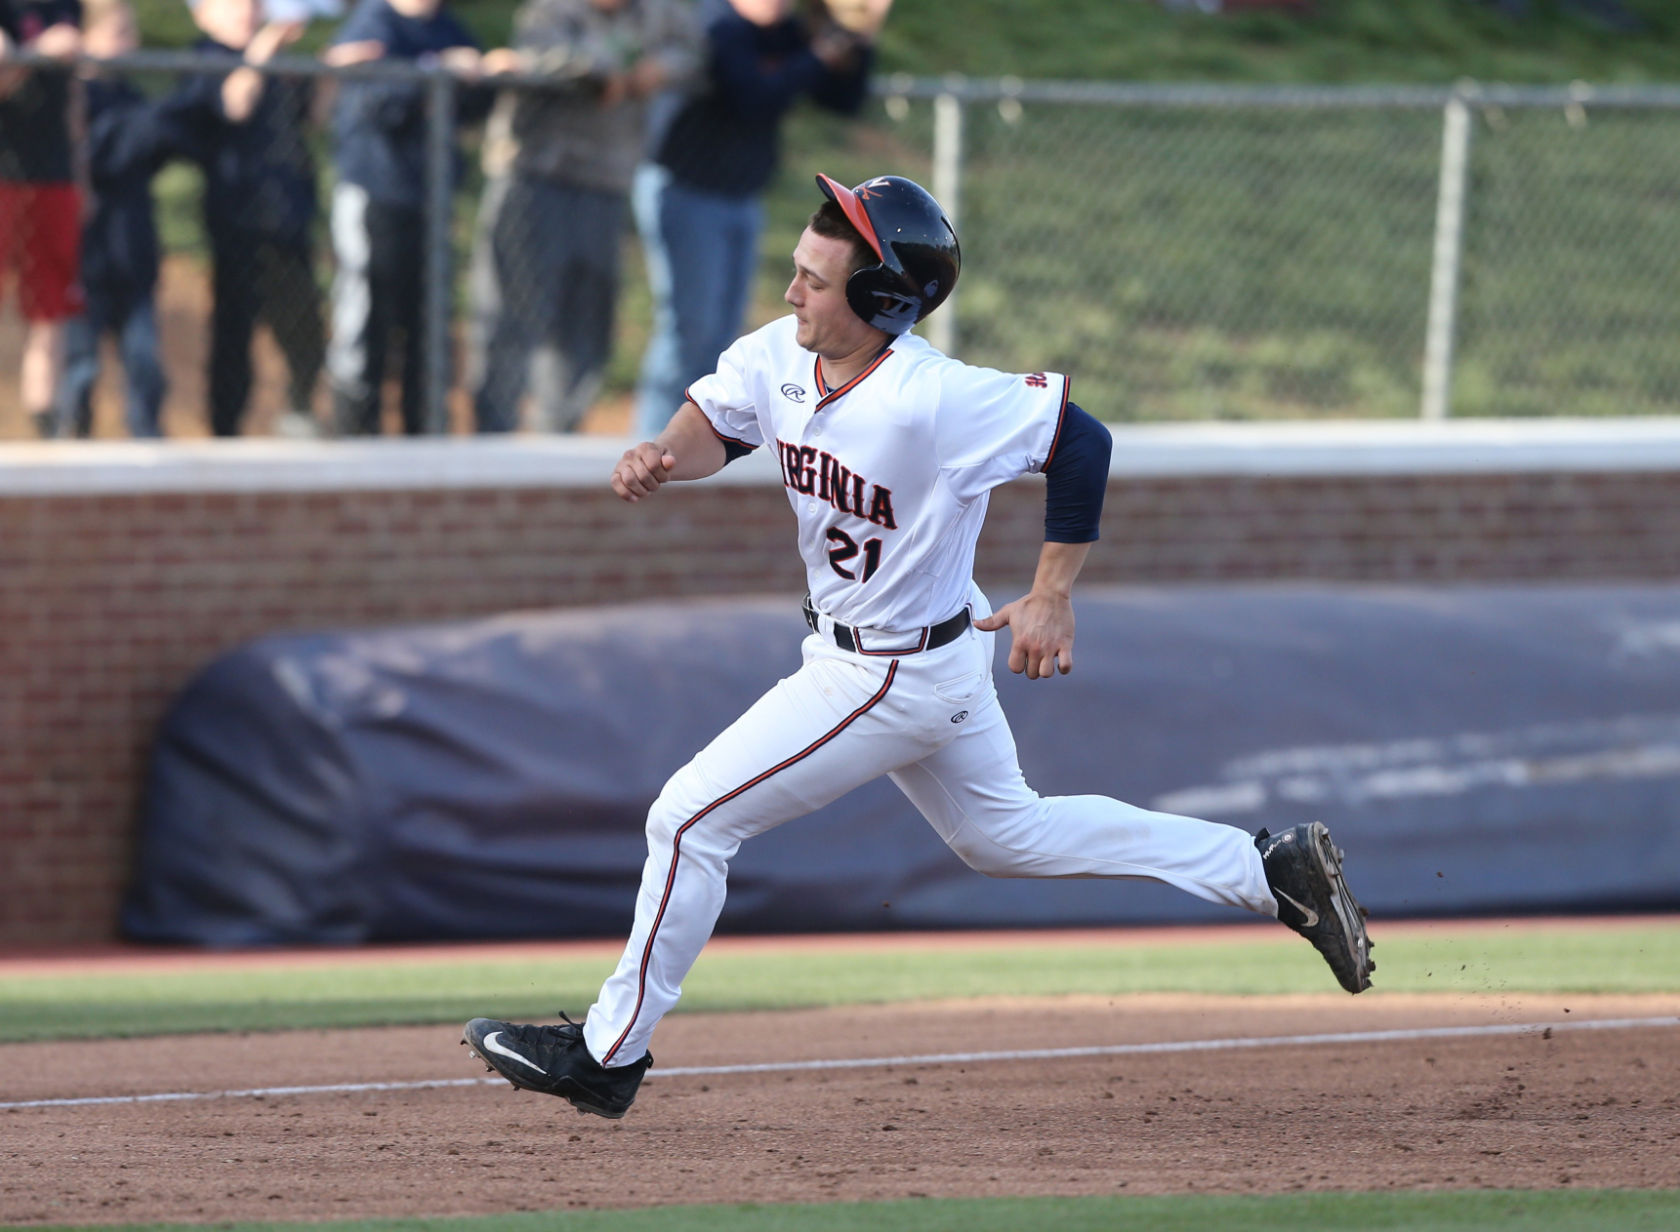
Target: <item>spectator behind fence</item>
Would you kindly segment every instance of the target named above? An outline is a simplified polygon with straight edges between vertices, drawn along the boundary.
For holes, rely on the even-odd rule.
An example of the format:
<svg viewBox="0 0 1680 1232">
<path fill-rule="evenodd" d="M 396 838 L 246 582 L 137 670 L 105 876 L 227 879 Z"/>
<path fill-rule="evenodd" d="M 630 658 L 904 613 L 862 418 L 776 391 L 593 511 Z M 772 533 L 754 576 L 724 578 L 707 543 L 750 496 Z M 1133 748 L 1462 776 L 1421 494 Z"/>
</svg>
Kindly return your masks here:
<svg viewBox="0 0 1680 1232">
<path fill-rule="evenodd" d="M 166 160 L 187 151 L 187 138 L 164 107 L 145 98 L 132 82 L 108 69 L 83 69 L 85 148 L 90 206 L 82 225 L 81 266 L 85 302 L 82 314 L 67 323 L 65 366 L 58 392 L 58 435 L 88 437 L 92 428 L 91 396 L 100 372 L 100 343 L 107 333 L 116 338 L 126 380 L 125 414 L 129 433 L 136 438 L 161 436 L 160 414 L 166 383 L 160 359 L 155 303 L 160 254 L 150 181 Z M 99 60 L 131 54 L 139 45 L 136 19 L 128 0 L 84 0 L 83 51 Z"/>
<path fill-rule="evenodd" d="M 638 173 L 635 202 L 653 297 L 653 333 L 642 363 L 634 430 L 639 439 L 651 439 L 681 405 L 687 384 L 713 371 L 719 355 L 739 334 L 751 294 L 763 214 L 760 197 L 778 166 L 781 121 L 803 95 L 840 113 L 855 113 L 865 100 L 873 57 L 872 40 L 891 0 L 859 0 L 846 6 L 847 19 L 858 28 L 841 27 L 820 3 L 810 19 L 795 12 L 794 0 L 705 0 L 702 7 L 711 68 L 704 88 L 680 107 L 655 144 L 652 162 Z"/>
<path fill-rule="evenodd" d="M 504 91 L 489 122 L 483 157 L 488 185 L 481 204 L 471 272 L 473 319 L 470 381 L 478 430 L 502 433 L 519 428 L 520 401 L 529 381 L 536 412 L 534 425 L 544 431 L 575 431 L 591 406 L 610 355 L 630 186 L 640 154 L 649 102 L 660 90 L 687 82 L 699 68 L 700 40 L 690 7 L 679 0 L 527 0 L 517 12 L 515 48 L 495 66 L 555 76 L 565 89 Z"/>
<path fill-rule="evenodd" d="M 404 432 L 413 435 L 428 430 L 423 416 L 426 274 L 428 267 L 425 230 L 427 90 L 423 81 L 347 80 L 341 83 L 334 110 L 333 131 L 338 180 L 332 199 L 331 229 L 338 268 L 333 291 L 333 317 L 328 366 L 338 430 L 348 436 L 381 432 L 381 396 L 389 340 L 395 332 L 403 335 L 401 413 Z M 476 40 L 438 0 L 360 0 L 322 57 L 327 64 L 343 67 L 387 58 L 437 66 L 465 82 L 477 81 L 484 65 Z M 468 88 L 458 91 L 455 124 L 481 120 L 494 98 L 489 90 Z M 454 174 L 458 183 L 461 157 L 456 149 Z"/>
<path fill-rule="evenodd" d="M 82 310 L 82 293 L 79 281 L 80 195 L 75 182 L 69 124 L 70 81 L 68 71 L 31 69 L 5 62 L 21 49 L 68 62 L 80 52 L 80 0 L 0 0 L 0 298 L 9 272 L 16 271 L 18 306 L 26 325 L 19 381 L 22 405 L 41 436 L 53 436 L 56 427 L 55 394 L 62 373 L 65 321 Z"/>
<path fill-rule="evenodd" d="M 192 13 L 204 36 L 194 46 L 201 53 L 244 62 L 230 72 L 198 74 L 185 79 L 166 105 L 191 136 L 204 176 L 203 218 L 211 249 L 213 296 L 208 382 L 211 429 L 219 437 L 240 433 L 252 386 L 252 339 L 259 315 L 267 323 L 286 358 L 289 373 L 288 404 L 280 426 L 288 434 L 311 434 L 313 392 L 324 361 L 324 331 L 314 270 L 312 231 L 318 210 L 314 167 L 307 140 L 313 90 L 307 79 L 270 77 L 259 70 L 281 49 L 299 38 L 305 26 L 301 21 L 265 22 L 262 0 L 196 0 Z"/>
</svg>

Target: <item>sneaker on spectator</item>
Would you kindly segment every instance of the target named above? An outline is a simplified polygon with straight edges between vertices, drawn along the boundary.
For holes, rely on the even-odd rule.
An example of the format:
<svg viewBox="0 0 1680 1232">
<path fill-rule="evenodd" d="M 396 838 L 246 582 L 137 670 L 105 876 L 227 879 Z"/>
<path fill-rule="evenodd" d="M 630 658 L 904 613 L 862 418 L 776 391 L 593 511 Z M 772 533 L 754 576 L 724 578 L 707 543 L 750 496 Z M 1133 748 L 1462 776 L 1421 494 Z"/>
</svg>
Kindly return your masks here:
<svg viewBox="0 0 1680 1232">
<path fill-rule="evenodd" d="M 274 436 L 290 439 L 318 439 L 324 435 L 318 423 L 311 413 L 295 409 L 286 409 L 279 414 L 274 425 Z"/>
</svg>

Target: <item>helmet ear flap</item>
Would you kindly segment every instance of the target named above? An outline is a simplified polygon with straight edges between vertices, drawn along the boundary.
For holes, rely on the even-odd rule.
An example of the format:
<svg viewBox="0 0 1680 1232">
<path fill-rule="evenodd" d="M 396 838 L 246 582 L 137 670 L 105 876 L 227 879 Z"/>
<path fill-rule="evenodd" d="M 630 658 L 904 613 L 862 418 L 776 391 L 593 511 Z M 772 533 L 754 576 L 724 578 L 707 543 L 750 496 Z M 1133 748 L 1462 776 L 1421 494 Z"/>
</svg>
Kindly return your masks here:
<svg viewBox="0 0 1680 1232">
<path fill-rule="evenodd" d="M 847 301 L 854 313 L 872 327 L 893 335 L 903 334 L 913 326 L 922 314 L 924 300 L 905 275 L 895 273 L 881 264 L 855 271 L 848 279 L 846 286 Z"/>
</svg>

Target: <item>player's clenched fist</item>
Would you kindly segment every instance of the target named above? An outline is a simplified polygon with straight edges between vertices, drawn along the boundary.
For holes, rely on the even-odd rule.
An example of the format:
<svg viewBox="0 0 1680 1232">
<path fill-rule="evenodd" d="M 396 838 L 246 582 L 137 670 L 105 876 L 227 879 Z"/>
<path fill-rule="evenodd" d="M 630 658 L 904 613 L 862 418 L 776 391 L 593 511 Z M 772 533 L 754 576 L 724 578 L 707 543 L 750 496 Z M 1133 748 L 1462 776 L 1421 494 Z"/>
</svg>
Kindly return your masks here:
<svg viewBox="0 0 1680 1232">
<path fill-rule="evenodd" d="M 671 478 L 676 464 L 676 457 L 654 442 L 642 442 L 625 451 L 615 468 L 610 481 L 612 489 L 624 500 L 634 502 L 651 494 Z"/>
</svg>

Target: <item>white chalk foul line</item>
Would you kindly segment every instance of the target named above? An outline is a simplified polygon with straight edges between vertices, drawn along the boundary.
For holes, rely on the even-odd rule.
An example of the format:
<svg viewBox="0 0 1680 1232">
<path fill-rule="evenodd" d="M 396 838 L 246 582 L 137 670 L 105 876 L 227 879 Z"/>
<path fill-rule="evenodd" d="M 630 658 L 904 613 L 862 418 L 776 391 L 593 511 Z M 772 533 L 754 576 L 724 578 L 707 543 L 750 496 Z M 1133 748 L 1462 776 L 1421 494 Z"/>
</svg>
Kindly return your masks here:
<svg viewBox="0 0 1680 1232">
<path fill-rule="evenodd" d="M 649 1078 L 832 1070 L 1179 1053 L 1298 1046 L 1400 1042 L 1436 1039 L 1506 1036 L 1548 1032 L 1680 1027 L 1680 1016 L 1426 1028 L 1196 1040 L 1024 1050 L 1007 1050 L 708 1066 L 668 1067 L 649 1071 Z M 34 1108 L 121 1105 L 222 1099 L 423 1090 L 503 1083 L 501 1077 L 470 1078 L 271 1087 L 201 1092 L 181 1092 L 0 1102 L 0 1111 Z"/>
</svg>

